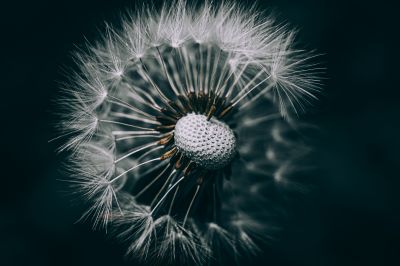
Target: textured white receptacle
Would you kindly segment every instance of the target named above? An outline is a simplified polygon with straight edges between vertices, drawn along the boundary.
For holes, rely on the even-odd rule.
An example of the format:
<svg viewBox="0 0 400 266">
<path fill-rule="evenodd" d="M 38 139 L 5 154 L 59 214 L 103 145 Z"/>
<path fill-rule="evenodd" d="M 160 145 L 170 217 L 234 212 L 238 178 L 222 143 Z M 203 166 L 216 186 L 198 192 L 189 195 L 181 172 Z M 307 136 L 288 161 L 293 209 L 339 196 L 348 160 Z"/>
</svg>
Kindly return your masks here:
<svg viewBox="0 0 400 266">
<path fill-rule="evenodd" d="M 224 123 L 213 118 L 208 121 L 206 116 L 192 113 L 180 118 L 175 127 L 174 137 L 177 148 L 186 156 L 198 165 L 206 169 L 213 170 L 219 169 L 227 165 L 233 158 L 236 152 L 236 139 L 234 134 L 227 124 Z"/>
</svg>

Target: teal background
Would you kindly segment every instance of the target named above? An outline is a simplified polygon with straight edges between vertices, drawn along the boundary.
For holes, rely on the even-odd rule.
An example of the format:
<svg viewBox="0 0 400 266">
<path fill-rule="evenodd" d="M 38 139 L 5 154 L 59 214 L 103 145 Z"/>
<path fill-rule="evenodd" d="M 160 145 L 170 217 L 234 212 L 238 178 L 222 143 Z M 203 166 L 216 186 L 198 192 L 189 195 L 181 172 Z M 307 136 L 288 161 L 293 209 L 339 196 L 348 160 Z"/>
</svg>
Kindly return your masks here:
<svg viewBox="0 0 400 266">
<path fill-rule="evenodd" d="M 320 126 L 321 132 L 316 139 L 315 165 L 320 169 L 313 178 L 315 190 L 299 204 L 293 207 L 293 217 L 278 242 L 262 247 L 263 253 L 249 261 L 246 265 L 299 265 L 303 266 L 384 265 L 400 265 L 400 226 L 399 97 L 398 84 L 388 81 L 397 78 L 398 67 L 392 62 L 397 53 L 394 44 L 398 30 L 390 29 L 397 24 L 398 16 L 394 5 L 384 1 L 360 1 L 273 0 L 258 2 L 261 8 L 272 8 L 282 20 L 300 28 L 299 37 L 301 42 L 323 54 L 321 60 L 327 69 L 324 91 L 320 101 L 302 118 Z M 58 91 L 57 81 L 63 81 L 61 67 L 72 63 L 69 53 L 75 49 L 74 45 L 83 43 L 85 39 L 94 40 L 98 37 L 97 29 L 105 21 L 118 21 L 118 13 L 137 1 L 16 1 L 2 4 L 1 43 L 1 86 L 0 99 L 2 148 L 1 153 L 0 232 L 0 265 L 139 265 L 122 261 L 123 249 L 101 232 L 91 232 L 88 223 L 74 224 L 82 211 L 82 206 L 72 204 L 66 194 L 62 175 L 58 170 L 63 157 L 54 153 L 58 143 L 47 143 L 54 136 L 51 99 L 56 99 Z"/>
</svg>

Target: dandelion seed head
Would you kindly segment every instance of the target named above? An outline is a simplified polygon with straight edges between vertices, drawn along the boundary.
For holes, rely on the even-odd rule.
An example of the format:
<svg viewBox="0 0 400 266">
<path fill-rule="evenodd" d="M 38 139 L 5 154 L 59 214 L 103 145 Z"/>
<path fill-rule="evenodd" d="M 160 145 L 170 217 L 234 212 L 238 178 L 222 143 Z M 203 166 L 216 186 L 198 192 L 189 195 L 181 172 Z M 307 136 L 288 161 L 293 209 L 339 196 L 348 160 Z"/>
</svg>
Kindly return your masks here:
<svg viewBox="0 0 400 266">
<path fill-rule="evenodd" d="M 79 50 L 74 57 L 80 69 L 70 75 L 71 80 L 65 84 L 59 106 L 61 110 L 60 137 L 66 139 L 60 150 L 72 152 L 66 165 L 75 190 L 90 206 L 82 218 L 91 218 L 94 228 L 105 228 L 127 245 L 127 255 L 145 261 L 201 265 L 212 261 L 228 260 L 235 261 L 240 254 L 256 254 L 260 242 L 271 239 L 275 229 L 273 218 L 279 207 L 279 200 L 270 197 L 282 195 L 287 187 L 302 190 L 298 182 L 292 180 L 300 167 L 298 163 L 309 151 L 298 138 L 293 136 L 297 115 L 315 99 L 320 87 L 319 74 L 321 69 L 313 61 L 314 55 L 296 48 L 294 31 L 287 26 L 276 23 L 274 17 L 257 11 L 254 7 L 246 9 L 236 4 L 207 2 L 195 8 L 182 0 L 171 6 L 166 5 L 159 10 L 145 7 L 123 17 L 120 28 L 107 25 L 102 39 Z"/>
</svg>

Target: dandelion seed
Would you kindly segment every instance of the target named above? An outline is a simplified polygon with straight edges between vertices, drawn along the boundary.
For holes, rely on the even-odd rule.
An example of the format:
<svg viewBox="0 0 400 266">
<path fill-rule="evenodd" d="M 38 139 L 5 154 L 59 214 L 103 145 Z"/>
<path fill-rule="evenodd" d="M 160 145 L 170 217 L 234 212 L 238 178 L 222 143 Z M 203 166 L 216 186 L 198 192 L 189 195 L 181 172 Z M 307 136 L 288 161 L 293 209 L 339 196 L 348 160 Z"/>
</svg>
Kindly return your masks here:
<svg viewBox="0 0 400 266">
<path fill-rule="evenodd" d="M 61 137 L 67 140 L 60 150 L 73 150 L 67 165 L 77 191 L 89 202 L 90 208 L 83 216 L 93 218 L 94 227 L 111 228 L 116 237 L 128 243 L 128 255 L 145 260 L 202 264 L 212 260 L 229 259 L 220 252 L 231 255 L 234 262 L 239 255 L 256 253 L 260 242 L 270 239 L 275 227 L 270 222 L 273 212 L 279 207 L 267 205 L 270 187 L 299 183 L 290 181 L 298 159 L 309 151 L 306 147 L 287 135 L 295 121 L 296 115 L 315 97 L 320 85 L 318 77 L 322 69 L 312 63 L 313 55 L 294 48 L 294 32 L 287 26 L 277 24 L 272 16 L 265 16 L 254 9 L 245 9 L 233 4 L 214 5 L 207 3 L 195 8 L 180 0 L 175 7 L 164 6 L 159 12 L 149 8 L 123 18 L 120 30 L 107 25 L 103 39 L 95 45 L 88 45 L 87 52 L 79 51 L 75 57 L 81 71 L 72 75 L 71 83 L 64 85 L 64 97 L 58 102 L 65 112 L 60 123 Z"/>
</svg>

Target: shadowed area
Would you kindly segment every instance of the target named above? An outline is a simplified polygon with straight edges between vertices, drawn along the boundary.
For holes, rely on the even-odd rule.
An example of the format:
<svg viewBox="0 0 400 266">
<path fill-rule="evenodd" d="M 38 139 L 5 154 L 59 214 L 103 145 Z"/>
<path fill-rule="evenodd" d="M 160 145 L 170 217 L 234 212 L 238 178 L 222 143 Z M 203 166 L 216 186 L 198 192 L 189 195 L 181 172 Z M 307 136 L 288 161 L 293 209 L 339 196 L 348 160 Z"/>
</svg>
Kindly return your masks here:
<svg viewBox="0 0 400 266">
<path fill-rule="evenodd" d="M 275 9 L 280 18 L 300 28 L 298 38 L 321 53 L 327 72 L 323 95 L 303 118 L 319 127 L 318 133 L 312 131 L 308 137 L 314 139 L 316 148 L 312 159 L 317 169 L 313 173 L 311 186 L 306 194 L 289 207 L 290 214 L 278 238 L 263 245 L 261 254 L 253 258 L 242 258 L 246 265 L 394 265 L 399 262 L 397 256 L 400 240 L 399 145 L 399 95 L 395 85 L 384 84 L 389 67 L 386 62 L 389 51 L 386 38 L 392 37 L 388 28 L 390 15 L 383 3 L 360 1 L 319 1 L 315 0 L 293 1 L 272 1 L 260 1 L 260 8 Z M 75 204 L 67 193 L 65 183 L 58 181 L 66 177 L 58 171 L 64 158 L 56 155 L 54 151 L 62 142 L 47 143 L 54 135 L 51 101 L 58 93 L 59 81 L 63 81 L 61 65 L 71 65 L 70 52 L 75 49 L 74 45 L 84 43 L 86 38 L 93 41 L 99 35 L 95 27 L 101 27 L 103 21 L 119 21 L 120 11 L 132 1 L 40 1 L 6 4 L 3 33 L 4 73 L 3 94 L 0 104 L 4 122 L 1 131 L 5 145 L 2 150 L 3 162 L 0 227 L 0 265 L 133 265 L 123 260 L 124 250 L 102 232 L 91 232 L 91 223 L 76 223 L 85 207 Z M 267 156 L 273 158 L 275 154 L 272 145 Z"/>
</svg>

